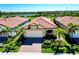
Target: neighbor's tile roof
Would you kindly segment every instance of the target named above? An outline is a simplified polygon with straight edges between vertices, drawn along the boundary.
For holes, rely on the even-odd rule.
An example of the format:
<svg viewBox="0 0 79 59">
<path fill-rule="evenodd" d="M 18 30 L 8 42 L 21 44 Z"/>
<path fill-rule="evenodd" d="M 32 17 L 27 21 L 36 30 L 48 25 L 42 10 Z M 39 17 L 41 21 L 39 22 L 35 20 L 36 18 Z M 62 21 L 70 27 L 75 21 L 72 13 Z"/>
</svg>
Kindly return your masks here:
<svg viewBox="0 0 79 59">
<path fill-rule="evenodd" d="M 55 23 L 54 25 L 54 22 L 53 22 L 49 19 L 45 17 L 41 16 L 39 17 L 38 17 L 29 23 L 29 24 L 24 27 L 24 28 L 28 28 L 29 25 L 39 25 L 43 27 L 44 28 L 56 28 L 57 27 Z"/>
<path fill-rule="evenodd" d="M 12 28 L 13 28 L 19 25 L 28 20 L 28 19 L 22 17 L 16 16 L 16 17 L 4 18 L 0 18 L 0 25 L 6 26 Z"/>
<path fill-rule="evenodd" d="M 64 17 L 58 17 L 56 20 L 61 23 L 65 25 L 66 27 L 69 23 L 73 23 L 79 25 L 79 17 L 66 16 L 62 16 Z"/>
</svg>

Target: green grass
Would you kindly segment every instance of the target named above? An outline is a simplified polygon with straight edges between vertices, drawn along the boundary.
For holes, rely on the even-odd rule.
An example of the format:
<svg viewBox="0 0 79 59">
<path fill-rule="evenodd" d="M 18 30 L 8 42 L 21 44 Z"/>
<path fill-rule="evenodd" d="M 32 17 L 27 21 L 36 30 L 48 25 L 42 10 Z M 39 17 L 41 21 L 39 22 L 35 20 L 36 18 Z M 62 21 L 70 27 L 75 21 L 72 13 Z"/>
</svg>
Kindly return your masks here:
<svg viewBox="0 0 79 59">
<path fill-rule="evenodd" d="M 17 46 L 17 49 L 13 50 L 10 50 L 10 52 L 18 52 L 20 47 Z"/>
<path fill-rule="evenodd" d="M 35 16 L 24 16 L 25 18 L 29 18 L 30 20 L 31 21 L 35 19 L 37 17 Z M 52 22 L 55 17 L 53 16 L 48 16 L 47 17 L 47 18 L 51 19 Z M 1 18 L 5 18 L 7 16 L 4 15 L 0 17 Z"/>
<path fill-rule="evenodd" d="M 52 20 L 50 21 L 52 21 L 56 18 L 52 16 L 48 16 L 46 17 Z"/>
<path fill-rule="evenodd" d="M 68 53 L 71 53 L 74 54 L 75 53 L 75 54 L 79 54 L 79 47 L 77 45 L 75 45 L 72 48 L 71 45 L 66 43 L 66 41 L 63 40 L 63 41 L 59 42 L 62 43 L 59 46 L 57 45 L 58 44 L 53 42 L 55 45 L 51 45 L 51 47 L 48 46 L 46 46 L 47 44 L 42 44 L 42 48 L 41 49 L 42 49 L 42 53 L 55 53 L 56 51 L 57 53 L 67 53 L 68 54 Z M 75 49 L 75 50 L 72 50 L 71 48 Z M 62 45 L 62 44 L 66 44 L 66 45 Z M 57 45 L 57 46 L 56 45 Z"/>
<path fill-rule="evenodd" d="M 53 50 L 50 48 L 45 48 L 47 49 L 43 48 L 42 49 L 42 53 L 53 53 Z"/>
<path fill-rule="evenodd" d="M 25 18 L 29 18 L 31 21 L 35 19 L 36 18 L 38 17 L 32 16 L 27 17 L 29 16 L 25 16 Z M 56 18 L 52 16 L 48 16 L 46 17 L 52 20 L 50 21 L 52 21 Z"/>
<path fill-rule="evenodd" d="M 50 42 L 51 43 L 51 45 L 48 45 L 48 44 L 42 44 L 42 51 L 43 53 L 55 53 L 57 51 L 62 53 L 63 52 L 63 53 L 66 53 L 68 51 L 68 48 L 66 46 L 68 46 L 69 47 L 70 45 L 66 44 L 66 41 L 63 40 L 62 41 L 52 41 L 52 42 Z M 59 46 L 59 42 L 61 43 Z M 48 43 L 47 40 L 46 43 Z M 46 45 L 48 45 L 47 47 Z M 63 44 L 65 44 L 63 45 Z M 65 45 L 67 45 L 65 46 Z M 46 48 L 48 48 L 46 49 Z M 51 40 L 50 40 L 51 41 Z M 44 42 L 45 42 L 45 41 Z M 50 47 L 49 46 L 50 46 Z"/>
<path fill-rule="evenodd" d="M 2 46 L 1 48 L 0 46 L 0 52 L 4 51 L 3 50 Z"/>
<path fill-rule="evenodd" d="M 28 16 L 30 17 L 26 16 L 25 17 L 25 18 L 29 18 L 30 20 L 31 21 L 35 19 L 37 17 L 33 16 Z"/>
<path fill-rule="evenodd" d="M 24 33 L 24 31 L 17 32 L 17 34 L 12 39 L 12 41 L 5 44 L 4 44 L 3 48 L 0 48 L 0 52 L 7 51 L 5 50 L 5 47 L 9 47 L 12 48 L 13 50 L 9 50 L 10 52 L 18 52 L 19 51 L 20 46 L 16 45 L 16 42 L 18 41 L 19 38 L 20 38 L 20 36 Z M 12 45 L 12 46 L 11 45 Z M 16 45 L 16 46 L 15 45 Z M 13 47 L 14 46 L 14 47 Z"/>
<path fill-rule="evenodd" d="M 23 31 L 21 32 L 16 36 L 12 42 L 12 44 L 15 44 L 16 41 L 17 43 L 17 41 L 23 33 Z M 17 49 L 13 50 L 15 52 L 16 52 L 20 49 L 19 48 L 17 45 Z M 12 52 L 12 50 L 10 51 Z"/>
<path fill-rule="evenodd" d="M 23 31 L 19 33 L 18 32 L 18 36 L 17 34 L 15 38 L 14 37 L 13 43 L 15 43 L 20 37 L 24 32 Z"/>
<path fill-rule="evenodd" d="M 19 51 L 19 47 L 17 45 L 17 49 L 14 50 L 10 50 L 10 52 L 18 52 Z M 3 48 L 0 48 L 0 52 L 3 52 Z"/>
</svg>

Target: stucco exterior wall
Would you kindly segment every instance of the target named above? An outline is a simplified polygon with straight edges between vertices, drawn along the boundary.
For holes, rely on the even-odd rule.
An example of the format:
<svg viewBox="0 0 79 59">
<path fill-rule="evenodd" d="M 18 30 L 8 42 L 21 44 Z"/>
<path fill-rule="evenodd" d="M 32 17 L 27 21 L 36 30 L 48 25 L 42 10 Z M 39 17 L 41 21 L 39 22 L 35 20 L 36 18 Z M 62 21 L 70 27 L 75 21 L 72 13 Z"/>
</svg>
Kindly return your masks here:
<svg viewBox="0 0 79 59">
<path fill-rule="evenodd" d="M 29 29 L 25 31 L 24 36 L 24 37 L 28 38 L 26 37 L 31 37 L 29 38 L 34 37 L 44 37 L 46 34 L 46 30 L 42 29 L 38 29 L 32 30 L 34 29 Z"/>
<path fill-rule="evenodd" d="M 55 23 L 60 27 L 66 30 L 68 27 L 56 20 L 55 19 Z M 75 35 L 74 33 L 73 36 L 70 38 L 79 38 L 79 31 L 76 31 Z"/>
<path fill-rule="evenodd" d="M 73 34 L 72 38 L 79 38 L 79 31 L 76 31 L 75 34 Z"/>
</svg>

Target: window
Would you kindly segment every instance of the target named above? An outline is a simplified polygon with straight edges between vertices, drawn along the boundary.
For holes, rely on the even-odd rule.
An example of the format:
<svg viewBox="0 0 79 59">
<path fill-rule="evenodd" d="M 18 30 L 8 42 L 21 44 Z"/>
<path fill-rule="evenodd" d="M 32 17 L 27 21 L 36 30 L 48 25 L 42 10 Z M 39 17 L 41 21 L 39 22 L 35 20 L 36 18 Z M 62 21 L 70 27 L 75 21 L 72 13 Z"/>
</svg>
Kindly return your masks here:
<svg viewBox="0 0 79 59">
<path fill-rule="evenodd" d="M 31 25 L 30 28 L 33 29 L 37 29 L 37 25 Z"/>
<path fill-rule="evenodd" d="M 47 33 L 52 33 L 52 30 L 47 30 Z"/>
</svg>

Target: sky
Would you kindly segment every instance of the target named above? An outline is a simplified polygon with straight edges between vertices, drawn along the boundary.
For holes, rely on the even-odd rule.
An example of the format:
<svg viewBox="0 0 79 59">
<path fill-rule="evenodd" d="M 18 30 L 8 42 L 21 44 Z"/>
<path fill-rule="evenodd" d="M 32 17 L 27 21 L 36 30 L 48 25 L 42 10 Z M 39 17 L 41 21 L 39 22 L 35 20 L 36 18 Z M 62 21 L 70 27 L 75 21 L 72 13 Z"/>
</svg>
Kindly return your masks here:
<svg viewBox="0 0 79 59">
<path fill-rule="evenodd" d="M 0 11 L 5 12 L 31 12 L 44 11 L 64 11 L 69 10 L 67 11 L 73 10 L 74 11 L 79 10 L 79 4 L 0 4 Z"/>
</svg>

